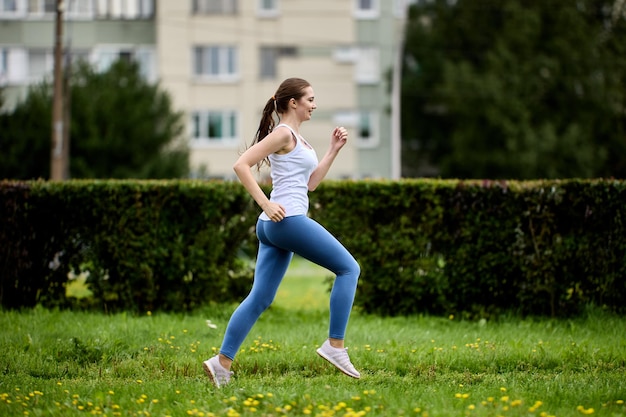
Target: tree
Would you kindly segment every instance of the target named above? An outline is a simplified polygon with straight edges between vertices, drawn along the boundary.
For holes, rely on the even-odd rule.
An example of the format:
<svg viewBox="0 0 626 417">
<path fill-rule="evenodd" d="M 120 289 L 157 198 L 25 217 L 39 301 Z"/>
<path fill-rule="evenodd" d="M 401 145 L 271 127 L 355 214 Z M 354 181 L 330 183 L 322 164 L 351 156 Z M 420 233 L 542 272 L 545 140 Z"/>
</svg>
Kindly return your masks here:
<svg viewBox="0 0 626 417">
<path fill-rule="evenodd" d="M 188 158 L 188 149 L 183 139 L 184 125 L 182 114 L 173 110 L 169 95 L 143 78 L 136 63 L 120 60 L 113 64 L 107 71 L 99 73 L 85 63 L 79 64 L 71 76 L 70 101 L 70 177 L 75 178 L 177 178 L 187 176 L 189 167 Z M 50 83 L 43 83 L 31 89 L 25 101 L 18 104 L 12 113 L 0 115 L 0 147 L 3 151 L 0 155 L 0 178 L 28 179 L 49 177 L 52 92 Z"/>
<path fill-rule="evenodd" d="M 17 106 L 12 112 L 0 114 L 0 160 L 0 178 L 26 179 L 45 178 L 50 174 L 51 123 L 52 93 L 49 85 L 42 84 L 33 87 L 24 101 Z"/>
<path fill-rule="evenodd" d="M 403 145 L 403 176 L 421 175 L 415 161 L 425 157 L 439 168 L 442 177 L 479 178 L 515 178 L 522 179 L 571 177 L 626 177 L 626 22 L 623 0 L 550 0 L 436 0 L 419 3 L 411 9 L 406 34 L 403 86 L 403 137 L 408 138 Z"/>
</svg>

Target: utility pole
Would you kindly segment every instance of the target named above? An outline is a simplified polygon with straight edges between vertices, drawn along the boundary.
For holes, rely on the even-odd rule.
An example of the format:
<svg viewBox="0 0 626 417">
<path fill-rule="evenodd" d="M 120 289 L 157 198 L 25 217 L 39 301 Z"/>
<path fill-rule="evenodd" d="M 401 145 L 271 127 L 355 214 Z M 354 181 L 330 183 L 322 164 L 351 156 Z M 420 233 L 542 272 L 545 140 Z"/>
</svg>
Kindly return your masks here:
<svg viewBox="0 0 626 417">
<path fill-rule="evenodd" d="M 398 37 L 395 43 L 396 48 L 392 76 L 391 111 L 391 179 L 396 180 L 402 178 L 402 167 L 401 148 L 402 144 L 401 131 L 401 93 L 402 65 L 403 61 L 405 29 L 409 4 L 405 2 L 403 9 L 397 34 Z"/>
<path fill-rule="evenodd" d="M 62 43 L 63 29 L 63 22 L 64 0 L 57 0 L 56 12 L 55 29 L 54 60 L 54 81 L 53 104 L 52 127 L 51 156 L 51 163 L 50 180 L 62 180 L 66 179 L 66 171 L 65 167 L 67 163 L 64 150 L 67 145 L 64 140 L 64 119 L 63 110 L 64 104 L 63 83 L 63 47 Z"/>
</svg>

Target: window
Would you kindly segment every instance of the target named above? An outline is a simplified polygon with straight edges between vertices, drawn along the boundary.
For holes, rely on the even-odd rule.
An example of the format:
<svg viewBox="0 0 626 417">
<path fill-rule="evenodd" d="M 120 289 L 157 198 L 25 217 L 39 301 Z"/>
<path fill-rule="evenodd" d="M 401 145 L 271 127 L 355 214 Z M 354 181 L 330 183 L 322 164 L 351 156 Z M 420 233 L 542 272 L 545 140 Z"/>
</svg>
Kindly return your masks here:
<svg viewBox="0 0 626 417">
<path fill-rule="evenodd" d="M 280 47 L 276 46 L 266 46 L 260 48 L 260 79 L 274 79 L 277 75 L 278 59 L 281 57 L 293 57 L 297 56 L 297 47 L 288 47 L 284 46 Z"/>
<path fill-rule="evenodd" d="M 54 57 L 52 51 L 48 50 L 28 50 L 28 78 L 31 83 L 36 83 L 41 81 L 48 76 L 52 76 L 54 65 Z"/>
<path fill-rule="evenodd" d="M 374 19 L 379 17 L 379 0 L 353 0 L 355 4 L 354 5 L 354 14 L 357 19 Z"/>
<path fill-rule="evenodd" d="M 356 145 L 362 148 L 372 148 L 378 146 L 379 142 L 378 123 L 378 117 L 375 112 L 365 111 L 345 111 L 335 114 L 334 119 L 334 123 L 338 125 L 342 125 L 349 129 L 354 131 L 356 135 Z"/>
<path fill-rule="evenodd" d="M 376 137 L 374 120 L 375 118 L 372 113 L 368 112 L 360 112 L 358 121 L 357 130 L 357 139 L 361 145 L 372 145 L 375 141 Z"/>
<path fill-rule="evenodd" d="M 93 4 L 93 0 L 76 0 L 70 1 L 64 0 L 66 14 L 72 17 L 92 17 L 94 13 Z"/>
<path fill-rule="evenodd" d="M 23 15 L 23 4 L 19 3 L 18 0 L 0 0 L 0 17 L 4 18 L 9 17 L 18 17 L 19 15 Z"/>
<path fill-rule="evenodd" d="M 237 0 L 193 0 L 193 5 L 192 9 L 194 14 L 236 14 L 238 10 Z"/>
<path fill-rule="evenodd" d="M 28 13 L 37 15 L 38 14 L 48 14 L 55 13 L 57 5 L 55 0 L 28 0 Z"/>
<path fill-rule="evenodd" d="M 378 48 L 372 47 L 359 47 L 355 69 L 355 79 L 358 84 L 377 84 L 380 80 L 380 61 Z"/>
<path fill-rule="evenodd" d="M 261 47 L 260 52 L 260 79 L 272 79 L 276 77 L 277 73 L 277 57 L 278 59 L 277 49 L 273 47 Z"/>
<path fill-rule="evenodd" d="M 0 11 L 4 13 L 13 13 L 17 12 L 17 0 L 0 0 Z"/>
<path fill-rule="evenodd" d="M 258 15 L 261 17 L 277 17 L 279 14 L 279 6 L 278 4 L 279 0 L 258 0 Z"/>
<path fill-rule="evenodd" d="M 232 79 L 237 76 L 238 72 L 237 51 L 235 47 L 223 46 L 198 46 L 194 48 L 193 59 L 193 70 L 195 76 L 207 79 L 226 80 Z"/>
<path fill-rule="evenodd" d="M 121 59 L 126 60 L 132 60 L 138 63 L 141 75 L 147 80 L 152 82 L 156 80 L 156 72 L 155 53 L 153 48 L 149 47 L 130 47 L 102 46 L 94 49 L 92 56 L 92 62 L 98 71 L 103 72 L 107 70 L 116 61 Z"/>
<path fill-rule="evenodd" d="M 152 18 L 154 14 L 154 0 L 95 0 L 96 6 L 96 14 L 98 18 L 113 19 L 145 19 Z"/>
<path fill-rule="evenodd" d="M 0 48 L 0 86 L 5 85 L 8 83 L 8 53 L 9 53 L 8 49 L 6 49 Z"/>
<path fill-rule="evenodd" d="M 353 63 L 355 72 L 354 79 L 359 84 L 377 84 L 380 80 L 380 53 L 378 47 L 358 46 L 339 46 L 334 49 L 333 57 L 336 62 L 343 63 Z"/>
<path fill-rule="evenodd" d="M 210 144 L 229 143 L 237 140 L 237 115 L 235 111 L 225 110 L 227 111 L 197 111 L 192 113 L 191 120 L 192 138 L 196 144 Z"/>
<path fill-rule="evenodd" d="M 4 48 L 0 47 L 0 86 L 11 84 L 25 84 L 28 65 L 28 53 L 26 49 L 18 48 Z"/>
<path fill-rule="evenodd" d="M 334 48 L 333 53 L 333 57 L 336 62 L 341 63 L 355 63 L 358 58 L 358 48 L 352 46 L 345 45 L 339 46 Z"/>
</svg>

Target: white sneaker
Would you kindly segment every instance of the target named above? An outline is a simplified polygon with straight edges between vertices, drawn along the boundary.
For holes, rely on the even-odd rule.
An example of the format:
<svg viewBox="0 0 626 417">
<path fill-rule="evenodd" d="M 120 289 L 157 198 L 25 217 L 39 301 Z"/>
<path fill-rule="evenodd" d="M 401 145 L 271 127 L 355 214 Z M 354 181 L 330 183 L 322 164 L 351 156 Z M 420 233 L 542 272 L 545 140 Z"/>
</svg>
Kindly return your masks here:
<svg viewBox="0 0 626 417">
<path fill-rule="evenodd" d="M 358 379 L 360 378 L 360 374 L 354 367 L 351 362 L 347 352 L 347 348 L 335 348 L 331 346 L 329 340 L 326 340 L 322 346 L 317 351 L 318 355 L 325 359 L 345 374 L 351 377 Z"/>
<path fill-rule="evenodd" d="M 217 355 L 203 362 L 203 368 L 205 372 L 213 384 L 217 387 L 228 384 L 233 373 L 234 372 L 230 371 L 223 367 L 219 361 L 219 357 Z"/>
</svg>

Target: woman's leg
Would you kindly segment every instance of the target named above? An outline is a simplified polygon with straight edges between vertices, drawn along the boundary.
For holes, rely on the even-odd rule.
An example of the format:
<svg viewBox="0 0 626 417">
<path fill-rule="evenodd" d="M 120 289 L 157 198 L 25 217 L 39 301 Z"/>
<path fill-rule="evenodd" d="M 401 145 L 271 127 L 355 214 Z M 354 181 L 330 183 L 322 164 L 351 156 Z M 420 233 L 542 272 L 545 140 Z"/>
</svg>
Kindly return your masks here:
<svg viewBox="0 0 626 417">
<path fill-rule="evenodd" d="M 278 288 L 292 259 L 293 252 L 273 246 L 266 238 L 265 229 L 274 223 L 267 221 L 257 221 L 257 235 L 259 239 L 259 248 L 256 262 L 253 285 L 249 294 L 238 307 L 230 318 L 220 350 L 220 354 L 232 361 L 249 332 L 260 316 L 271 304 L 275 297 Z"/>
<path fill-rule="evenodd" d="M 314 220 L 305 216 L 292 216 L 284 219 L 280 222 L 272 223 L 266 230 L 267 239 L 272 245 L 297 254 L 333 272 L 336 276 L 332 289 L 330 299 L 330 315 L 329 338 L 343 341 L 353 303 L 360 271 L 358 263 L 345 247 L 329 232 L 322 226 Z"/>
</svg>

